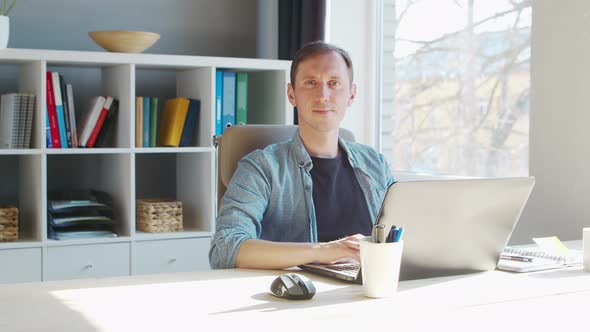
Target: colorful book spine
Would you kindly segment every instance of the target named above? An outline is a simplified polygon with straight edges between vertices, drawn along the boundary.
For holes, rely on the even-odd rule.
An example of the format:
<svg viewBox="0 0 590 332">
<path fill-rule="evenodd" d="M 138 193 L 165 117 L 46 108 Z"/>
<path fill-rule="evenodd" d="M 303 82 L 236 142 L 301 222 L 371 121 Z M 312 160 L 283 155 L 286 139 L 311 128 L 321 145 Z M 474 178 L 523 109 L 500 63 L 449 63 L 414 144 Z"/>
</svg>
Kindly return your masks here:
<svg viewBox="0 0 590 332">
<path fill-rule="evenodd" d="M 135 104 L 136 108 L 136 125 L 135 146 L 138 147 L 142 147 L 143 145 L 143 97 L 137 95 Z"/>
<path fill-rule="evenodd" d="M 46 122 L 46 147 L 49 148 L 53 148 L 52 140 L 51 135 L 50 123 L 49 118 L 49 112 L 47 106 L 46 109 L 46 114 L 45 118 Z"/>
<path fill-rule="evenodd" d="M 58 75 L 60 86 L 60 92 L 62 97 L 62 101 L 64 113 L 65 126 L 67 145 L 70 149 L 73 147 L 71 123 L 70 120 L 70 113 L 67 100 L 68 100 L 66 85 L 63 75 Z"/>
<path fill-rule="evenodd" d="M 247 123 L 247 113 L 248 91 L 248 73 L 241 72 L 236 74 L 236 117 L 235 122 L 239 125 L 243 125 Z"/>
<path fill-rule="evenodd" d="M 161 146 L 165 146 L 178 147 L 179 145 L 181 136 L 189 106 L 189 100 L 185 98 L 174 98 L 166 101 L 164 111 L 162 118 L 162 122 L 159 128 L 158 137 L 158 144 Z"/>
<path fill-rule="evenodd" d="M 159 112 L 158 114 L 159 99 L 156 97 L 151 97 L 150 100 L 150 108 L 151 106 L 150 113 L 150 147 L 156 147 L 157 145 L 157 139 L 158 117 Z"/>
<path fill-rule="evenodd" d="M 68 146 L 66 134 L 65 116 L 64 112 L 60 85 L 59 74 L 56 72 L 52 72 L 52 78 L 55 106 L 55 108 L 57 115 L 59 131 L 59 135 L 61 144 L 61 148 L 67 148 Z"/>
<path fill-rule="evenodd" d="M 108 143 L 115 144 L 109 140 L 114 136 L 114 132 L 116 126 L 115 125 L 117 117 L 119 102 L 117 99 L 113 99 L 113 101 L 109 109 L 108 113 L 101 130 L 98 135 L 95 145 L 97 147 L 106 147 Z"/>
<path fill-rule="evenodd" d="M 47 111 L 49 119 L 52 143 L 52 148 L 61 148 L 61 143 L 59 130 L 59 126 L 56 108 L 55 103 L 55 95 L 53 89 L 53 77 L 52 72 L 47 71 L 46 76 L 46 94 L 47 102 L 46 100 Z"/>
<path fill-rule="evenodd" d="M 77 128 L 73 95 L 73 88 L 71 84 L 67 84 L 66 87 L 67 97 L 67 101 L 69 113 L 71 129 L 72 141 L 72 147 L 77 148 L 78 146 L 78 141 Z"/>
<path fill-rule="evenodd" d="M 111 106 L 113 102 L 113 98 L 109 96 L 110 97 L 107 97 L 99 116 L 86 145 L 86 147 L 87 147 L 91 148 L 95 146 L 96 138 L 97 140 L 98 135 L 102 129 L 103 125 L 108 113 Z"/>
<path fill-rule="evenodd" d="M 229 72 L 225 71 L 227 72 L 223 72 L 223 91 L 222 112 L 222 116 L 223 132 L 227 128 L 231 126 L 235 125 L 236 86 L 236 72 Z"/>
<path fill-rule="evenodd" d="M 143 97 L 143 132 L 142 136 L 143 142 L 143 147 L 149 147 L 150 145 L 150 113 L 151 109 L 150 104 L 150 97 Z"/>
<path fill-rule="evenodd" d="M 179 146 L 182 147 L 187 147 L 192 145 L 191 142 L 192 142 L 200 111 L 200 100 L 194 99 L 189 99 L 189 106 L 180 141 Z"/>
<path fill-rule="evenodd" d="M 216 70 L 216 88 L 215 92 L 216 92 L 215 98 L 216 102 L 215 115 L 215 135 L 221 135 L 223 131 L 222 118 L 222 112 L 223 90 L 223 72 L 220 70 Z"/>
</svg>

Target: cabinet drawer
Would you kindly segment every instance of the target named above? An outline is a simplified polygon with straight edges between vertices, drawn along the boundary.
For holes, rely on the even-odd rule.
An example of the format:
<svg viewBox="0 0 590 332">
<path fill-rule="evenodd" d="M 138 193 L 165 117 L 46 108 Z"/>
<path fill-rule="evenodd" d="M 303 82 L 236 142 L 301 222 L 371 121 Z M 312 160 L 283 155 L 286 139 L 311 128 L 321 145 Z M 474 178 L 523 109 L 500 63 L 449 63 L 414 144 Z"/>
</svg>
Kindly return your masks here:
<svg viewBox="0 0 590 332">
<path fill-rule="evenodd" d="M 0 283 L 9 283 L 24 282 L 41 281 L 41 248 L 28 248 L 24 249 L 10 249 L 0 250 Z"/>
<path fill-rule="evenodd" d="M 169 272 L 182 272 L 209 269 L 208 253 L 210 246 L 210 238 L 195 238 L 191 239 L 184 239 L 162 240 L 136 242 L 134 245 L 134 274 L 140 274 L 158 273 Z"/>
<path fill-rule="evenodd" d="M 47 254 L 46 279 L 51 280 L 70 279 L 129 275 L 130 267 L 130 243 L 109 243 L 107 244 L 85 245 L 57 247 L 48 247 Z"/>
</svg>

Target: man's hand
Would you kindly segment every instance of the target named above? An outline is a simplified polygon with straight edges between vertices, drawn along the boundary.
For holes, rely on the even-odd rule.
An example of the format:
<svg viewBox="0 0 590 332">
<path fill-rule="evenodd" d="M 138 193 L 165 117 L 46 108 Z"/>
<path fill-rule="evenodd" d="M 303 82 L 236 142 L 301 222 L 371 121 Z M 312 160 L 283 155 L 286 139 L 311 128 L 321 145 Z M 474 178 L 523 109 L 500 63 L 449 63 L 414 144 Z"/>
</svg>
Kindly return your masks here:
<svg viewBox="0 0 590 332">
<path fill-rule="evenodd" d="M 337 240 L 324 243 L 319 243 L 317 249 L 317 262 L 328 264 L 344 262 L 353 260 L 360 261 L 359 246 L 360 240 L 365 237 L 360 233 Z"/>
</svg>

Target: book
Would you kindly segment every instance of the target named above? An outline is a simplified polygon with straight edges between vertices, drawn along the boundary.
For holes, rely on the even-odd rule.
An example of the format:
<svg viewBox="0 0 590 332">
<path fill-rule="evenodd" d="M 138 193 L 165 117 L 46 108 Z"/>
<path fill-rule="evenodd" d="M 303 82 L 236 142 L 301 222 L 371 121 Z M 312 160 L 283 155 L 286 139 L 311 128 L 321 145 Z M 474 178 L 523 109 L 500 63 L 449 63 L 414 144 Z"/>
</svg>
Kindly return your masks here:
<svg viewBox="0 0 590 332">
<path fill-rule="evenodd" d="M 52 83 L 54 96 L 55 108 L 57 116 L 59 132 L 59 136 L 61 144 L 61 148 L 67 148 L 68 146 L 66 134 L 65 114 L 64 111 L 59 78 L 59 73 L 55 72 L 52 72 Z"/>
<path fill-rule="evenodd" d="M 223 98 L 222 105 L 222 132 L 228 127 L 235 125 L 235 116 L 236 94 L 236 72 L 229 72 L 225 71 L 223 74 Z"/>
<path fill-rule="evenodd" d="M 194 131 L 198 121 L 200 110 L 200 100 L 194 99 L 189 99 L 189 106 L 184 125 L 179 145 L 181 147 L 186 147 L 191 146 L 192 139 Z"/>
<path fill-rule="evenodd" d="M 52 72 L 47 71 L 46 74 L 46 99 L 47 114 L 49 118 L 49 122 L 52 142 L 52 148 L 61 148 L 61 144 L 57 114 L 53 89 L 53 83 Z"/>
<path fill-rule="evenodd" d="M 25 94 L 17 93 L 16 96 L 18 103 L 18 108 L 16 109 L 17 119 L 17 126 L 15 134 L 16 140 L 14 143 L 13 148 L 20 148 L 18 149 L 24 148 L 25 130 L 26 116 L 28 104 L 28 99 Z"/>
<path fill-rule="evenodd" d="M 223 131 L 222 120 L 222 112 L 223 90 L 223 73 L 221 70 L 217 70 L 216 72 L 215 103 L 215 135 L 221 135 Z"/>
<path fill-rule="evenodd" d="M 117 99 L 113 99 L 112 105 L 110 107 L 108 113 L 104 122 L 102 128 L 99 133 L 95 143 L 95 147 L 101 147 L 114 146 L 114 140 L 117 117 L 118 110 L 119 106 L 119 102 Z"/>
<path fill-rule="evenodd" d="M 16 93 L 3 94 L 0 98 L 0 148 L 7 149 L 16 148 L 15 143 L 18 138 L 17 132 L 18 124 L 17 112 L 19 100 Z"/>
<path fill-rule="evenodd" d="M 164 111 L 162 118 L 162 122 L 159 128 L 158 135 L 158 145 L 163 146 L 178 147 L 179 145 L 181 136 L 189 106 L 189 99 L 179 97 L 167 100 L 165 104 Z"/>
<path fill-rule="evenodd" d="M 49 118 L 49 114 L 46 106 L 45 126 L 46 138 L 46 147 L 49 148 L 53 148 L 51 134 L 50 123 Z"/>
<path fill-rule="evenodd" d="M 82 122 L 82 126 L 79 131 L 79 136 L 80 140 L 79 143 L 81 147 L 85 147 L 99 117 L 106 99 L 105 97 L 101 96 L 96 96 L 90 101 L 88 110 L 85 114 Z"/>
<path fill-rule="evenodd" d="M 66 85 L 63 75 L 59 74 L 58 76 L 60 85 L 60 92 L 61 92 L 64 115 L 67 144 L 67 147 L 71 148 L 73 147 L 72 134 L 72 130 L 70 113 L 69 106 L 67 101 L 68 99 Z"/>
<path fill-rule="evenodd" d="M 137 95 L 135 104 L 136 108 L 136 125 L 135 146 L 138 147 L 142 147 L 143 145 L 143 97 Z"/>
<path fill-rule="evenodd" d="M 150 145 L 150 119 L 151 121 L 150 114 L 151 110 L 150 97 L 145 97 L 144 95 L 143 100 L 143 134 L 142 132 L 143 147 L 149 147 Z"/>
<path fill-rule="evenodd" d="M 159 111 L 158 113 L 159 99 L 156 97 L 151 97 L 150 100 L 150 135 L 149 142 L 150 147 L 156 147 L 157 145 L 157 135 L 158 121 Z"/>
<path fill-rule="evenodd" d="M 75 112 L 74 100 L 73 93 L 73 88 L 71 84 L 66 84 L 67 101 L 70 120 L 70 121 L 72 140 L 72 147 L 76 148 L 80 145 L 78 143 L 77 126 Z"/>
<path fill-rule="evenodd" d="M 235 120 L 236 124 L 241 125 L 247 124 L 247 114 L 248 92 L 248 73 L 244 72 L 241 72 L 236 74 L 236 118 Z"/>
<path fill-rule="evenodd" d="M 102 129 L 104 122 L 111 107 L 113 103 L 113 97 L 107 97 L 103 106 L 101 110 L 98 118 L 85 146 L 91 148 L 95 146 L 95 143 L 99 133 Z"/>
</svg>

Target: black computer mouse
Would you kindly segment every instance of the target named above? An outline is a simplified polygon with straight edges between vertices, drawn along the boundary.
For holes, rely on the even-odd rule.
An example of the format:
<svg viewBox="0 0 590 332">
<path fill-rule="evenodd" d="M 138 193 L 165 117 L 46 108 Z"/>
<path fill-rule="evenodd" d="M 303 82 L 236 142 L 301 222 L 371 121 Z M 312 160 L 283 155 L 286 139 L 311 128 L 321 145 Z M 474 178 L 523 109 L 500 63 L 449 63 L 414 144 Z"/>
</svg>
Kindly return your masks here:
<svg viewBox="0 0 590 332">
<path fill-rule="evenodd" d="M 280 298 L 284 298 L 292 300 L 298 300 L 311 299 L 315 294 L 316 290 L 311 280 L 301 275 L 293 273 L 288 273 L 278 276 L 272 283 L 270 287 L 270 293 L 275 296 Z"/>
</svg>

